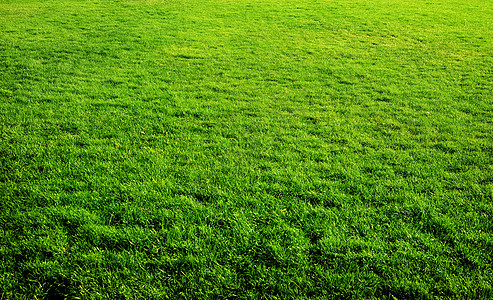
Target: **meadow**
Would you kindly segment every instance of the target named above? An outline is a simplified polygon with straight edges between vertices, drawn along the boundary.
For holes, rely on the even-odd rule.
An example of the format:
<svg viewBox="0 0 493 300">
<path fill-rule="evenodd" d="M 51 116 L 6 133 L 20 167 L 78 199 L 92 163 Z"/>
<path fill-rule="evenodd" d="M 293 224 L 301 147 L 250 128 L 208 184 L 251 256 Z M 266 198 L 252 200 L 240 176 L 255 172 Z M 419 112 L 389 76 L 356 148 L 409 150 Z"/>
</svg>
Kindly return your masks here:
<svg viewBox="0 0 493 300">
<path fill-rule="evenodd" d="M 493 299 L 493 0 L 0 0 L 0 299 Z"/>
</svg>

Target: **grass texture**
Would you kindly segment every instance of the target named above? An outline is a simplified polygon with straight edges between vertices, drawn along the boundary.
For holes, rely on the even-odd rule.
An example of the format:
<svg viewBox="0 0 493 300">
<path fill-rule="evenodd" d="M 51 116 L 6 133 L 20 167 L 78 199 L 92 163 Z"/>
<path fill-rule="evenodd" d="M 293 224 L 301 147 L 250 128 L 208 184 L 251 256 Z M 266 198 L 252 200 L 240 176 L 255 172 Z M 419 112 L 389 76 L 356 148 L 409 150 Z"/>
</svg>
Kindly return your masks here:
<svg viewBox="0 0 493 300">
<path fill-rule="evenodd" d="M 0 0 L 0 299 L 373 299 L 493 299 L 493 4 L 492 0 L 119 0 Z"/>
</svg>

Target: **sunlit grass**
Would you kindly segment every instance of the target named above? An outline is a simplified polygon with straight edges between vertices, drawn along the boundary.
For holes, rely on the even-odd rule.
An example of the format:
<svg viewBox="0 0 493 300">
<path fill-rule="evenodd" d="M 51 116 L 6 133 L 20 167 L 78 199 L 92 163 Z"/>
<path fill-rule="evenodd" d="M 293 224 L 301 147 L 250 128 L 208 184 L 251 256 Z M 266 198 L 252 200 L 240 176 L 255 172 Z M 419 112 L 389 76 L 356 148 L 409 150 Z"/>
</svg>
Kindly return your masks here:
<svg viewBox="0 0 493 300">
<path fill-rule="evenodd" d="M 182 1 L 136 0 L 108 1 L 3 0 L 0 9 L 0 299 L 29 298 L 209 298 L 274 299 L 309 298 L 486 299 L 492 297 L 493 103 L 493 3 L 489 1 L 412 1 L 380 0 L 328 1 L 216 0 Z"/>
</svg>

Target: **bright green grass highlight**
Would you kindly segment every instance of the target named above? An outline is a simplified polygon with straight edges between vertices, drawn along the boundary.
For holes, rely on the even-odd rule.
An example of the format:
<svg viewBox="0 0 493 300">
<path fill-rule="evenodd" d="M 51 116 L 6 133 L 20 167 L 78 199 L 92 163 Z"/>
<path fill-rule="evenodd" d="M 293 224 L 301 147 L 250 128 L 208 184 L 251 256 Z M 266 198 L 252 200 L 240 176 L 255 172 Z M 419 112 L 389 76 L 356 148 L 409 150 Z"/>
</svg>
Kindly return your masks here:
<svg viewBox="0 0 493 300">
<path fill-rule="evenodd" d="M 291 299 L 295 298 L 344 299 L 484 299 L 493 298 L 493 4 L 492 0 L 296 0 L 0 0 L 0 299 L 44 298 L 95 299 Z"/>
</svg>

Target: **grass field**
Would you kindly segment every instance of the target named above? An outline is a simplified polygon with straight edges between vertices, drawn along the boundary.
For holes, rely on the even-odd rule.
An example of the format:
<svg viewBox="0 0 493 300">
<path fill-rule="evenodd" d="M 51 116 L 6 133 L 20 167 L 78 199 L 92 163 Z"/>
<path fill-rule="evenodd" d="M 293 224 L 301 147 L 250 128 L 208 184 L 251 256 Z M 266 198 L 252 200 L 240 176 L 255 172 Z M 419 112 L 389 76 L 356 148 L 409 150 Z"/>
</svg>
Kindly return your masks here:
<svg viewBox="0 0 493 300">
<path fill-rule="evenodd" d="M 307 299 L 493 299 L 493 1 L 489 0 L 85 0 L 0 0 L 0 299 Z"/>
</svg>

